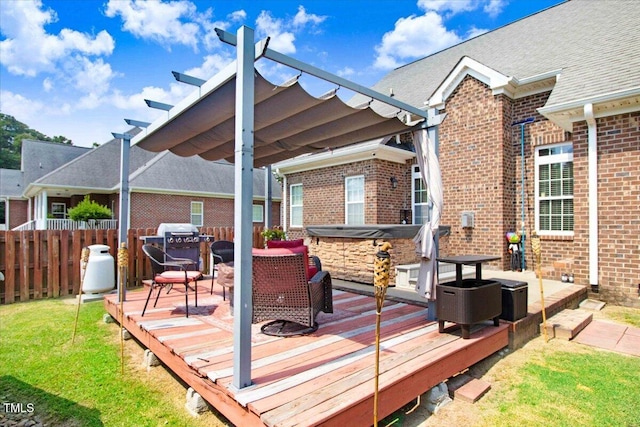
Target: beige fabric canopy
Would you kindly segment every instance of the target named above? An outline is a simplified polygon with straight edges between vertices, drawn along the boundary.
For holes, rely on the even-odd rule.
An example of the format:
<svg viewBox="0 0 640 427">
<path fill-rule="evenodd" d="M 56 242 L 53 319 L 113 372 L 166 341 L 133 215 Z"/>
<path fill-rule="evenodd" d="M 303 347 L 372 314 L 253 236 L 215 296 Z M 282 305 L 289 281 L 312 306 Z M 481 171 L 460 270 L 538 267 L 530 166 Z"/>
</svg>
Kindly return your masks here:
<svg viewBox="0 0 640 427">
<path fill-rule="evenodd" d="M 409 127 L 395 116 L 385 117 L 379 115 L 367 105 L 363 108 L 353 108 L 342 102 L 334 92 L 320 98 L 313 97 L 303 89 L 297 80 L 283 86 L 272 84 L 255 71 L 254 148 L 254 167 L 269 165 L 302 154 L 316 152 L 407 131 Z M 233 163 L 235 146 L 235 123 L 236 79 L 234 74 L 228 78 L 213 78 L 223 83 L 206 90 L 214 83 L 210 80 L 199 89 L 200 95 L 187 98 L 184 102 L 172 108 L 167 117 L 156 122 L 131 141 L 144 149 L 156 152 L 167 150 L 181 156 L 199 155 L 208 160 L 225 159 Z"/>
</svg>

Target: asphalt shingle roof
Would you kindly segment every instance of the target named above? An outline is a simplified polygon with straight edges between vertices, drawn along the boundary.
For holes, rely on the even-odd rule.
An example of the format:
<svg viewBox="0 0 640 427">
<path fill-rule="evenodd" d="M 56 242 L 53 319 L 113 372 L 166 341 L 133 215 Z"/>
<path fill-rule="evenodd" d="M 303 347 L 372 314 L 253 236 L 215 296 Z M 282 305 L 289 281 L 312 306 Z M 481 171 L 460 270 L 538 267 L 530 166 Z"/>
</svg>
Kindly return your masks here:
<svg viewBox="0 0 640 427">
<path fill-rule="evenodd" d="M 546 106 L 554 106 L 581 99 L 587 99 L 615 91 L 622 91 L 640 87 L 640 2 L 636 0 L 570 0 L 394 70 L 377 83 L 374 88 L 383 93 L 389 93 L 390 87 L 398 99 L 419 107 L 423 105 L 463 57 L 467 56 L 507 76 L 521 79 L 561 69 L 561 73 Z"/>
</svg>

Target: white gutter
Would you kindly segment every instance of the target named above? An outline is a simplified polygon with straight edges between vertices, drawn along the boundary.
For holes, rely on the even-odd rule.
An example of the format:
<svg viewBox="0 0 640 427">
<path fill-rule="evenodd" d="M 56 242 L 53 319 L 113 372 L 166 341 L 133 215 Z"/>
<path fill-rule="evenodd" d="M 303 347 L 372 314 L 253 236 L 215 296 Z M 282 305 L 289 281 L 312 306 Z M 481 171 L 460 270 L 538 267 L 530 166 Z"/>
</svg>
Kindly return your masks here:
<svg viewBox="0 0 640 427">
<path fill-rule="evenodd" d="M 588 211 L 589 233 L 589 282 L 593 290 L 597 288 L 599 283 L 598 276 L 599 267 L 598 264 L 598 191 L 597 180 L 598 176 L 597 163 L 597 128 L 592 103 L 588 103 L 584 105 L 584 114 L 588 127 L 588 187 L 589 207 Z"/>
</svg>

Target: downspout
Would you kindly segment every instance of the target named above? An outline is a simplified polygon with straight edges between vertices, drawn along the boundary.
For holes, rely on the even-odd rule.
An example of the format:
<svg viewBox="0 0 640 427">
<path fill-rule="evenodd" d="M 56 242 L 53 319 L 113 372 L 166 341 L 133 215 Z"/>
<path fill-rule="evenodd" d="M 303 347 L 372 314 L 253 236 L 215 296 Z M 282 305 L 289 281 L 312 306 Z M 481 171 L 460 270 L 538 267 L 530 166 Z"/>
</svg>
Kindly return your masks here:
<svg viewBox="0 0 640 427">
<path fill-rule="evenodd" d="M 283 175 L 283 188 L 281 208 L 282 216 L 282 227 L 285 232 L 288 230 L 288 224 L 287 217 L 288 219 L 287 193 L 288 195 L 287 186 L 287 175 Z"/>
<path fill-rule="evenodd" d="M 524 148 L 525 138 L 525 125 L 533 122 L 534 118 L 532 117 L 512 124 L 512 126 L 519 125 L 521 129 L 521 201 L 521 271 L 525 271 L 526 264 L 525 259 L 526 248 L 525 247 L 525 238 L 526 234 L 525 221 L 525 152 Z"/>
<path fill-rule="evenodd" d="M 598 273 L 599 269 L 598 260 L 598 185 L 597 181 L 598 177 L 597 162 L 597 127 L 593 110 L 593 104 L 589 103 L 584 106 L 584 114 L 588 129 L 588 187 L 589 207 L 588 212 L 589 234 L 589 281 L 592 292 L 599 293 L 599 286 Z"/>
</svg>

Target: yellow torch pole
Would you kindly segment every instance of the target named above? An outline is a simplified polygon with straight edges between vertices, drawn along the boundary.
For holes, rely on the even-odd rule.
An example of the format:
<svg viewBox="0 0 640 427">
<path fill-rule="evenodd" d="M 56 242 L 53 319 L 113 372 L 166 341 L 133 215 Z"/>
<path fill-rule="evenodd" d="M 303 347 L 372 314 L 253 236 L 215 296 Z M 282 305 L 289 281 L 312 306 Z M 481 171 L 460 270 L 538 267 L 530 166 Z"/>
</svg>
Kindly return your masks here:
<svg viewBox="0 0 640 427">
<path fill-rule="evenodd" d="M 377 312 L 376 321 L 376 349 L 375 372 L 374 412 L 374 426 L 378 427 L 378 402 L 379 380 L 380 339 L 380 334 L 381 314 L 389 281 L 390 266 L 391 262 L 388 250 L 393 247 L 390 243 L 386 242 L 381 245 L 380 249 L 376 254 L 376 258 L 374 264 L 374 286 Z"/>
<path fill-rule="evenodd" d="M 123 242 L 118 250 L 117 259 L 118 264 L 120 281 L 119 286 L 119 296 L 120 306 L 119 313 L 120 333 L 121 355 L 121 374 L 124 374 L 124 340 L 123 329 L 124 314 L 123 307 L 127 275 L 128 259 L 128 251 L 126 247 L 126 243 Z"/>
<path fill-rule="evenodd" d="M 534 234 L 531 239 L 532 249 L 534 255 L 536 260 L 537 266 L 537 273 L 539 280 L 539 284 L 541 300 L 542 313 L 543 327 L 543 331 L 545 342 L 548 342 L 548 338 L 546 326 L 546 312 L 544 298 L 544 293 L 542 280 L 541 265 L 541 242 L 539 237 Z"/>
<path fill-rule="evenodd" d="M 84 280 L 86 273 L 90 252 L 89 247 L 84 247 L 81 252 L 81 276 L 80 285 L 77 297 L 77 307 L 72 338 L 72 345 L 75 341 L 76 334 L 79 315 L 81 300 L 83 286 Z"/>
</svg>

